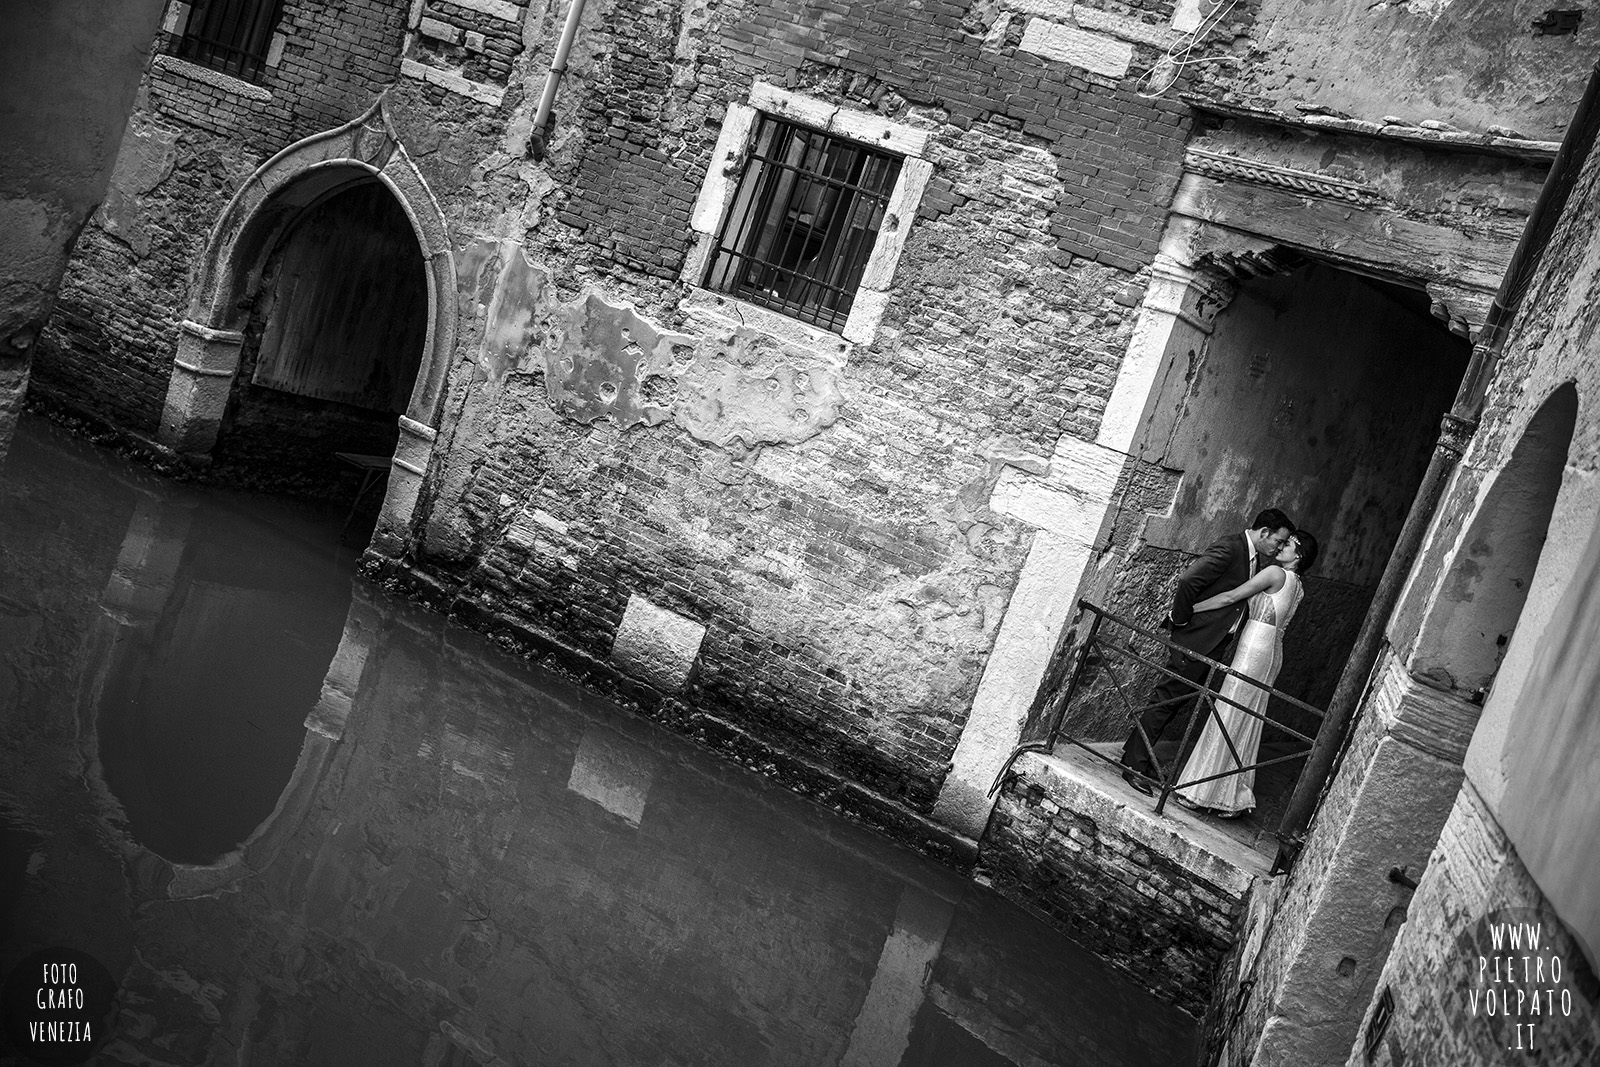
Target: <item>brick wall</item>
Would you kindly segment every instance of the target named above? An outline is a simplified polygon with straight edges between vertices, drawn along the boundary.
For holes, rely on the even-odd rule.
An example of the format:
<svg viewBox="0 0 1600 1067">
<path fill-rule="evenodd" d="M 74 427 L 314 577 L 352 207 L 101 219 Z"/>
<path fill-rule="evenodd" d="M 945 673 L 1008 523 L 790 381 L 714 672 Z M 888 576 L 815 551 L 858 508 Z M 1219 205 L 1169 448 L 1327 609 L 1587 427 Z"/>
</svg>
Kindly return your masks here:
<svg viewBox="0 0 1600 1067">
<path fill-rule="evenodd" d="M 1458 797 L 1379 980 L 1379 989 L 1348 1062 L 1351 1067 L 1385 1067 L 1472 1064 L 1588 1064 L 1600 1057 L 1600 986 L 1584 951 L 1547 902 L 1483 800 L 1469 782 Z M 1532 953 L 1495 943 L 1490 927 L 1494 924 L 1539 924 L 1541 949 Z M 1364 1050 L 1374 1011 L 1385 989 L 1393 999 L 1392 1019 L 1369 1060 Z M 1515 976 L 1506 980 L 1480 965 L 1497 957 L 1516 956 Z M 1511 1012 L 1490 1014 L 1487 996 L 1509 997 Z M 1521 961 L 1526 955 L 1534 967 L 1530 981 Z M 1537 991 L 1542 1013 L 1534 1013 L 1531 1002 Z M 1519 1012 L 1515 1003 L 1519 990 L 1526 996 Z"/>
<path fill-rule="evenodd" d="M 1132 810 L 1052 769 L 1049 758 L 1025 755 L 1001 789 L 979 857 L 996 889 L 1049 918 L 1080 944 L 1129 973 L 1153 994 L 1199 1019 L 1212 995 L 1214 978 L 1233 944 L 1253 875 L 1207 852 L 1169 827 L 1144 827 L 1161 820 L 1147 812 Z"/>
<path fill-rule="evenodd" d="M 392 0 L 333 4 L 301 0 L 286 0 L 277 30 L 284 38 L 280 60 L 250 84 L 172 58 L 173 34 L 158 33 L 106 200 L 80 239 L 59 296 L 58 311 L 38 347 L 33 375 L 40 392 L 122 431 L 153 437 L 165 398 L 179 322 L 186 314 L 193 269 L 203 257 L 206 239 L 225 206 L 256 167 L 294 141 L 353 120 L 397 74 L 408 5 Z"/>
<path fill-rule="evenodd" d="M 744 101 L 757 78 L 848 108 L 885 115 L 928 131 L 934 178 L 908 237 L 877 341 L 850 349 L 838 374 L 839 418 L 808 441 L 708 448 L 671 424 L 618 431 L 608 423 L 581 424 L 548 399 L 551 364 L 518 354 L 507 374 L 455 379 L 440 440 L 448 457 L 434 473 L 415 563 L 504 625 L 542 630 L 586 655 L 604 659 L 629 596 L 638 595 L 708 627 L 686 701 L 699 710 L 925 812 L 936 796 L 1032 532 L 986 507 L 998 466 L 984 457 L 995 440 L 1046 456 L 1061 433 L 1093 437 L 1130 333 L 1140 271 L 1153 254 L 1181 158 L 1188 117 L 1174 99 L 1142 100 L 1129 77 L 1118 82 L 1024 53 L 985 26 L 962 27 L 963 7 L 800 3 L 733 6 L 623 2 L 584 24 L 552 132 L 548 185 L 496 176 L 499 131 L 484 122 L 489 109 L 433 106 L 427 92 L 402 83 L 390 97 L 401 134 L 442 145 L 416 157 L 451 217 L 488 227 L 499 209 L 546 221 L 516 238 L 556 289 L 534 318 L 588 295 L 634 306 L 653 330 L 678 332 L 703 352 L 710 327 L 685 313 L 677 280 L 691 236 L 687 222 L 728 104 Z M 562 524 L 563 535 L 518 536 L 519 517 L 535 506 Z M 468 358 L 492 336 L 500 324 L 474 316 L 463 331 Z M 753 354 L 767 368 L 800 358 L 776 343 Z M 473 159 L 488 167 L 466 202 Z M 548 38 L 530 62 L 530 75 L 547 62 Z M 490 304 L 483 277 L 462 284 Z"/>
<path fill-rule="evenodd" d="M 783 3 L 742 6 L 723 18 L 690 61 L 696 90 L 680 106 L 684 116 L 717 116 L 723 103 L 743 98 L 753 78 L 763 77 L 894 114 L 919 105 L 937 110 L 944 122 L 959 130 L 986 123 L 1050 151 L 1059 185 L 1050 230 L 1056 252 L 1134 272 L 1151 260 L 1181 166 L 1181 147 L 1189 131 L 1188 109 L 1172 93 L 1154 100 L 1138 96 L 1132 76 L 1119 82 L 1017 50 L 1021 21 L 995 41 L 993 10 L 986 21 L 962 2 L 929 3 L 914 11 L 896 3 L 841 4 L 830 0 L 789 0 Z M 674 120 L 672 49 L 682 27 L 679 4 L 656 2 L 615 4 L 609 26 L 616 40 L 609 85 L 592 96 L 583 122 L 594 144 L 563 213 L 605 257 L 623 265 L 669 276 L 672 264 L 651 253 L 683 251 L 684 226 L 664 238 L 656 232 L 691 205 L 704 168 L 681 158 L 682 147 L 706 153 L 716 131 Z M 1171 3 L 1150 3 L 1137 15 L 1155 27 L 1171 17 Z M 946 181 L 926 210 L 936 214 L 953 203 Z M 1156 50 L 1140 45 L 1135 58 L 1153 64 Z"/>
<path fill-rule="evenodd" d="M 1110 78 L 1019 50 L 1023 21 L 954 4 L 709 3 L 623 0 L 587 11 L 541 165 L 524 158 L 530 114 L 559 30 L 560 11 L 527 13 L 516 50 L 517 5 L 424 3 L 416 34 L 408 38 L 405 5 L 288 4 L 281 60 L 253 93 L 163 62 L 151 70 L 116 209 L 90 233 L 71 277 L 40 388 L 127 431 L 154 433 L 192 268 L 221 209 L 254 168 L 291 140 L 350 120 L 387 84 L 386 113 L 449 220 L 462 258 L 459 346 L 409 563 L 483 624 L 535 631 L 595 661 L 607 658 L 625 603 L 636 594 L 707 627 L 696 673 L 682 698 L 699 712 L 922 812 L 935 800 L 1034 531 L 987 506 L 1003 452 L 1048 456 L 1061 434 L 1093 438 L 1133 326 L 1133 310 L 1179 170 L 1189 119 L 1181 102 L 1139 97 L 1135 76 L 1158 52 L 1140 44 L 1128 77 Z M 830 353 L 767 337 L 734 352 L 716 326 L 687 312 L 678 278 L 690 236 L 687 221 L 729 103 L 745 101 L 756 78 L 927 131 L 934 180 L 910 231 L 876 340 Z M 626 429 L 580 417 L 553 398 L 549 363 L 532 333 L 503 369 L 490 365 L 497 281 L 463 250 L 512 243 L 550 282 L 534 318 L 554 336 L 571 308 L 589 296 L 637 310 L 637 324 L 682 335 L 713 382 L 811 376 L 835 392 L 837 408 L 813 435 L 707 441 L 682 419 Z M 1116 16 L 1164 26 L 1171 7 L 1109 6 Z M 403 57 L 466 82 L 397 75 Z M 537 508 L 565 532 L 526 536 L 527 516 Z M 687 407 L 691 385 L 678 380 L 674 412 Z M 613 356 L 580 346 L 579 360 Z M 258 455 L 240 441 L 223 453 Z"/>
</svg>

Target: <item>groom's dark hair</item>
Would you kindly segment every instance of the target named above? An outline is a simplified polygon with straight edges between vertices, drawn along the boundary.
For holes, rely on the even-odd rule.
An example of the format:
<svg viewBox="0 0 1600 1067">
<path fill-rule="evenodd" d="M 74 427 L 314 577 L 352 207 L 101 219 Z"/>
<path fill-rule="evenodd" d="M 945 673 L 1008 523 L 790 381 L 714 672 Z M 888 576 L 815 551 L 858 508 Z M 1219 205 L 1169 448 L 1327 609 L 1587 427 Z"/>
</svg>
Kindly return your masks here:
<svg viewBox="0 0 1600 1067">
<path fill-rule="evenodd" d="M 1275 531 L 1281 528 L 1287 528 L 1292 533 L 1295 529 L 1294 525 L 1288 517 L 1281 511 L 1275 508 L 1268 508 L 1257 514 L 1249 529 L 1254 530 L 1265 528 Z"/>
</svg>

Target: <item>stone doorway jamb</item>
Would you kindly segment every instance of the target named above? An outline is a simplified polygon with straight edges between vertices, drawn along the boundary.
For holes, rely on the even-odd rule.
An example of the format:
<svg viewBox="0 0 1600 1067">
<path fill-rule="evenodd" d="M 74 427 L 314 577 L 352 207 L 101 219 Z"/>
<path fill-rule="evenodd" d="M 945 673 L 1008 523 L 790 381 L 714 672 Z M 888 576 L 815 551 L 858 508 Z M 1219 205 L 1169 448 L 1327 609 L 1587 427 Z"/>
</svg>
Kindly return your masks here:
<svg viewBox="0 0 1600 1067">
<path fill-rule="evenodd" d="M 1032 525 L 1037 531 L 1001 624 L 932 818 L 974 839 L 981 836 L 993 805 L 989 790 L 1017 744 L 1043 677 L 1071 620 L 1115 499 L 1115 488 L 1168 373 L 1179 358 L 1206 346 L 1217 315 L 1231 300 L 1237 288 L 1226 271 L 1199 261 L 1205 224 L 1176 215 L 1169 219 L 1128 347 L 1093 443 L 1065 435 L 1057 441 L 1046 476 L 1036 476 L 1008 466 L 999 477 L 989 503 L 992 509 Z M 1271 246 L 1263 241 L 1250 251 L 1268 252 Z"/>
</svg>

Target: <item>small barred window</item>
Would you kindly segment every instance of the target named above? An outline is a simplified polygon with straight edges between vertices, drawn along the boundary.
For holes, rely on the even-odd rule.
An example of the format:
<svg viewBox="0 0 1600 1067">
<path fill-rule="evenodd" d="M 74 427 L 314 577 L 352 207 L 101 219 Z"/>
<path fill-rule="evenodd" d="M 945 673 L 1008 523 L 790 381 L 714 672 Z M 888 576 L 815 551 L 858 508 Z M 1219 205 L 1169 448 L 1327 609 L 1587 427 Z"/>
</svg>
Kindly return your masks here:
<svg viewBox="0 0 1600 1067">
<path fill-rule="evenodd" d="M 903 162 L 899 156 L 762 114 L 741 177 L 710 256 L 703 286 L 837 332 L 844 327 Z"/>
<path fill-rule="evenodd" d="M 196 0 L 188 18 L 185 30 L 174 46 L 179 57 L 244 80 L 257 81 L 265 64 L 273 32 L 279 18 L 282 0 Z"/>
</svg>

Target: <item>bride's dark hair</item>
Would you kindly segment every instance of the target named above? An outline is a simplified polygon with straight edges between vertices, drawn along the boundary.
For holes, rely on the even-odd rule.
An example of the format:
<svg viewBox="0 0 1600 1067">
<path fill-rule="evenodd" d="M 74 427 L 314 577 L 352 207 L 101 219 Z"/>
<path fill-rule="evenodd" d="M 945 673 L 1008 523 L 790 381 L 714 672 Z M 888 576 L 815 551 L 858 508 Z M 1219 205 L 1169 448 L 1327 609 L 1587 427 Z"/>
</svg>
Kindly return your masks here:
<svg viewBox="0 0 1600 1067">
<path fill-rule="evenodd" d="M 1299 553 L 1297 573 L 1303 576 L 1310 570 L 1319 553 L 1319 546 L 1315 536 L 1304 530 L 1296 530 L 1292 536 Z"/>
</svg>

